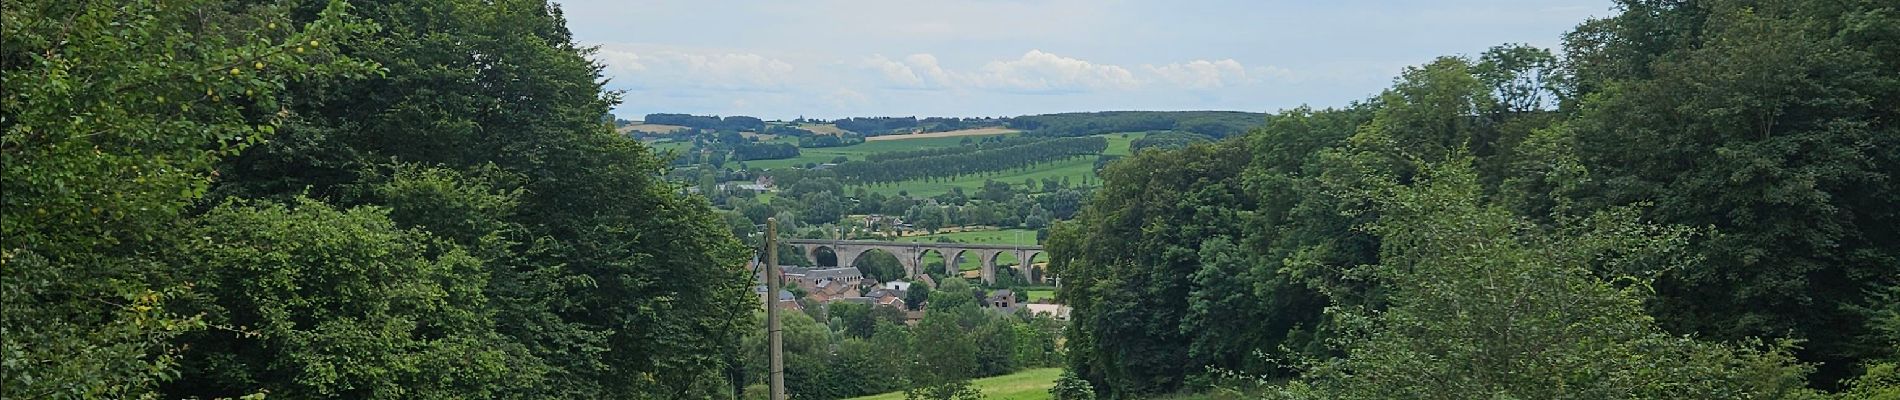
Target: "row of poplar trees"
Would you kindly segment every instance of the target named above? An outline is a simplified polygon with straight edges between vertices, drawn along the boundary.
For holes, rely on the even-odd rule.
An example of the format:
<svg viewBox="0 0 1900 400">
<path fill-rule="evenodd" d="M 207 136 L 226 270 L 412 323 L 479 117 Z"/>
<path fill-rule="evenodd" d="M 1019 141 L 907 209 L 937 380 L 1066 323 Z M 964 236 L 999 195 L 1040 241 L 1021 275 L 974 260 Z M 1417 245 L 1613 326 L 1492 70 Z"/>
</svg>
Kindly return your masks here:
<svg viewBox="0 0 1900 400">
<path fill-rule="evenodd" d="M 1055 225 L 1048 243 L 1061 299 L 1075 307 L 1068 337 L 1070 370 L 1103 397 L 1130 398 L 1182 390 L 1230 390 L 1272 398 L 1816 398 L 1835 392 L 1850 398 L 1894 398 L 1900 390 L 1900 105 L 1900 7 L 1881 1 L 1783 0 L 1625 1 L 1614 16 L 1585 22 L 1567 35 L 1561 53 L 1520 45 L 1499 46 L 1474 57 L 1445 57 L 1404 71 L 1388 91 L 1345 108 L 1284 110 L 1247 136 L 1173 151 L 1145 151 L 1107 167 L 1104 183 L 1074 222 Z"/>
<path fill-rule="evenodd" d="M 405 0 L 350 3 L 318 0 L 137 0 L 119 1 L 7 0 L 2 12 L 0 156 L 5 166 L 0 242 L 0 390 L 5 398 L 696 398 L 730 396 L 739 335 L 753 320 L 742 264 L 747 254 L 704 202 L 658 179 L 665 163 L 638 142 L 613 134 L 603 119 L 617 96 L 603 90 L 600 69 L 573 40 L 558 9 L 543 0 Z"/>
</svg>

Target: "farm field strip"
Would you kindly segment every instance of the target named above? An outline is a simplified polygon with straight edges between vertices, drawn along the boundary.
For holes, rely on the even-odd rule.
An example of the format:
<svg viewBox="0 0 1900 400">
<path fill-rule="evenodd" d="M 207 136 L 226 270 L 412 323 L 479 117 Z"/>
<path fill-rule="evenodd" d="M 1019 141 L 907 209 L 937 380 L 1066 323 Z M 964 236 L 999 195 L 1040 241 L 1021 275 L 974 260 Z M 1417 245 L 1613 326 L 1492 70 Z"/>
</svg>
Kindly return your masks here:
<svg viewBox="0 0 1900 400">
<path fill-rule="evenodd" d="M 929 138 L 956 137 L 969 136 L 987 136 L 1005 134 L 1020 133 L 1021 131 L 1012 129 L 996 127 L 990 127 L 938 132 L 917 133 L 898 135 L 885 135 L 870 137 L 865 140 L 870 141 L 887 141 Z"/>
</svg>

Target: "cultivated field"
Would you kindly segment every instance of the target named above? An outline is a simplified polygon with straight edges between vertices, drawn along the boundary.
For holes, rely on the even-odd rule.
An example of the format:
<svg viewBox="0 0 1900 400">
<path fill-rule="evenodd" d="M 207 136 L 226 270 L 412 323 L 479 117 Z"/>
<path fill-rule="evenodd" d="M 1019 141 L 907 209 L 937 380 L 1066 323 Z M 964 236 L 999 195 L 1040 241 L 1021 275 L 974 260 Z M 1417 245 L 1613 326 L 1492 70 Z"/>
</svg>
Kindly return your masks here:
<svg viewBox="0 0 1900 400">
<path fill-rule="evenodd" d="M 682 130 L 688 129 L 688 127 L 675 125 L 653 124 L 632 124 L 619 128 L 618 131 L 623 133 L 636 131 L 657 134 L 667 134 Z"/>
<path fill-rule="evenodd" d="M 948 192 L 953 187 L 962 187 L 968 193 L 972 193 L 986 180 L 995 180 L 1019 185 L 1026 179 L 1061 178 L 1068 177 L 1073 185 L 1097 181 L 1093 170 L 1095 157 L 1078 157 L 1037 166 L 1027 170 L 1014 170 L 984 175 L 962 177 L 954 180 L 941 180 L 933 181 L 913 180 L 880 185 L 864 186 L 870 192 L 894 195 L 901 191 L 914 196 L 934 196 Z M 752 168 L 783 168 L 799 165 L 828 163 L 838 157 L 859 161 L 871 153 L 960 146 L 963 139 L 978 136 L 949 136 L 923 137 L 919 135 L 889 136 L 903 139 L 871 141 L 852 146 L 825 148 L 801 148 L 801 156 L 789 159 L 744 161 L 745 165 Z M 1146 133 L 1118 133 L 1103 135 L 1110 140 L 1105 155 L 1128 155 L 1133 140 L 1143 137 Z M 727 168 L 738 168 L 739 162 L 727 162 Z M 671 147 L 663 144 L 655 146 L 663 149 Z M 854 191 L 856 187 L 849 187 L 847 193 Z"/>
<path fill-rule="evenodd" d="M 796 125 L 796 127 L 814 132 L 815 133 L 832 135 L 837 136 L 848 132 L 831 124 L 803 124 L 799 125 Z"/>
<path fill-rule="evenodd" d="M 960 146 L 964 137 L 937 137 L 935 138 L 909 138 L 902 140 L 869 141 L 852 146 L 821 148 L 801 148 L 799 157 L 777 160 L 760 160 L 746 161 L 747 166 L 754 168 L 781 168 L 810 163 L 819 164 L 831 162 L 834 158 L 842 156 L 852 160 L 862 160 L 865 155 L 879 152 L 913 150 L 929 148 Z M 727 168 L 736 168 L 736 164 L 729 163 Z"/>
<path fill-rule="evenodd" d="M 971 193 L 982 185 L 985 180 L 994 180 L 1019 185 L 1026 179 L 1040 180 L 1044 178 L 1069 178 L 1072 184 L 1080 184 L 1084 182 L 1094 182 L 1098 179 L 1094 173 L 1095 156 L 1074 158 L 1040 165 L 1027 170 L 1012 170 L 994 174 L 961 177 L 953 180 L 938 180 L 934 181 L 914 180 L 879 185 L 865 186 L 868 191 L 890 195 L 903 191 L 915 196 L 934 196 L 948 192 L 953 187 L 963 187 L 966 193 Z M 1110 140 L 1105 155 L 1128 155 L 1131 141 L 1146 135 L 1142 133 L 1120 133 L 1103 135 Z M 919 140 L 948 140 L 954 138 L 916 139 Z M 878 143 L 903 143 L 907 141 Z"/>
<path fill-rule="evenodd" d="M 980 128 L 938 132 L 918 133 L 899 135 L 887 135 L 871 137 L 867 138 L 867 141 L 877 141 L 900 140 L 927 138 L 955 137 L 968 136 L 986 136 L 1003 134 L 1018 133 L 1022 131 L 1012 129 L 997 127 L 991 127 L 987 128 Z"/>
</svg>

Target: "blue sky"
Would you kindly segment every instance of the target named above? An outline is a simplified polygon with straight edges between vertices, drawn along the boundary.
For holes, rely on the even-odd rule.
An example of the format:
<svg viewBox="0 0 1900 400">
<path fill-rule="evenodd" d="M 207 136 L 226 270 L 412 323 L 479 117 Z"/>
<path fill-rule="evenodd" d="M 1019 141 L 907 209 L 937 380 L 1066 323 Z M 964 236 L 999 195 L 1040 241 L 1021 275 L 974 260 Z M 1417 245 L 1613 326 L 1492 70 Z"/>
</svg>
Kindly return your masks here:
<svg viewBox="0 0 1900 400">
<path fill-rule="evenodd" d="M 607 66 L 608 88 L 627 91 L 615 114 L 631 119 L 653 112 L 757 116 L 772 119 L 866 116 L 1005 116 L 1074 111 L 1129 110 L 1217 110 L 1272 111 L 1303 105 L 1336 106 L 1369 96 L 1386 87 L 1405 66 L 1422 64 L 1439 55 L 1473 55 L 1500 43 L 1523 43 L 1556 49 L 1563 33 L 1587 19 L 1612 14 L 1610 1 L 1520 1 L 1498 0 L 1412 1 L 1017 1 L 663 1 L 559 0 L 578 42 L 601 47 L 595 58 Z"/>
</svg>

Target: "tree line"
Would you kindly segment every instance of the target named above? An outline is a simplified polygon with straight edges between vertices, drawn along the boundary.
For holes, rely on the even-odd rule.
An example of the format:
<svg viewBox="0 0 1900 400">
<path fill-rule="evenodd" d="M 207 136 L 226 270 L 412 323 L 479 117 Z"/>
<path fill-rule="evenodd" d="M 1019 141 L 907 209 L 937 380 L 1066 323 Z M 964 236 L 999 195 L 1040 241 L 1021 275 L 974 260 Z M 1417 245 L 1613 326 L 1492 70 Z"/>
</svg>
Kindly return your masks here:
<svg viewBox="0 0 1900 400">
<path fill-rule="evenodd" d="M 733 160 L 741 161 L 797 158 L 800 154 L 800 146 L 789 143 L 764 143 L 749 141 L 744 141 L 730 144 Z"/>
<path fill-rule="evenodd" d="M 1257 113 L 1226 111 L 1110 111 L 1101 112 L 1050 114 L 1012 117 L 1008 121 L 1007 127 L 1029 131 L 1031 135 L 1058 137 L 1088 136 L 1112 133 L 1174 130 L 1194 133 L 1215 138 L 1222 138 L 1239 134 L 1258 126 L 1263 114 Z"/>
<path fill-rule="evenodd" d="M 1892 178 L 1900 166 L 1900 72 L 1900 30 L 1900 14 L 1874 3 L 1794 1 L 1619 2 L 1620 14 L 1584 23 L 1565 36 L 1563 56 L 1525 45 L 1498 46 L 1474 58 L 1446 57 L 1405 70 L 1384 93 L 1344 108 L 1283 110 L 1246 135 L 1165 152 L 1147 151 L 1113 162 L 1076 221 L 1052 227 L 1048 246 L 1061 297 L 1074 307 L 1068 366 L 1088 390 L 1113 399 L 1216 387 L 1266 398 L 1826 398 L 1878 398 L 1895 394 L 1900 358 L 1900 273 L 1900 213 Z"/>
<path fill-rule="evenodd" d="M 375 2 L 186 0 L 114 2 L 17 1 L 0 8 L 0 77 L 5 85 L 0 156 L 6 166 L 0 238 L 0 390 L 9 398 L 701 398 L 732 395 L 727 369 L 741 358 L 740 338 L 749 328 L 754 305 L 741 266 L 748 255 L 705 202 L 660 179 L 667 164 L 639 142 L 613 133 L 602 117 L 619 98 L 600 88 L 600 69 L 573 40 L 557 7 L 539 0 L 504 0 L 477 5 L 441 0 Z"/>
<path fill-rule="evenodd" d="M 799 148 L 813 148 L 842 147 L 860 144 L 866 142 L 864 136 L 854 133 L 845 133 L 840 135 L 812 135 L 799 137 L 797 142 Z"/>
<path fill-rule="evenodd" d="M 766 129 L 766 124 L 759 118 L 747 116 L 701 116 L 686 114 L 652 113 L 645 115 L 643 122 L 649 124 L 674 125 L 706 130 L 735 131 L 761 131 Z"/>
<path fill-rule="evenodd" d="M 942 156 L 972 152 L 982 150 L 992 150 L 1004 147 L 1023 145 L 1040 140 L 1039 138 L 1032 138 L 1017 136 L 987 136 L 974 139 L 966 137 L 961 141 L 960 146 L 927 148 L 912 150 L 902 150 L 878 152 L 865 155 L 864 159 L 868 161 L 879 162 L 901 159 L 935 156 Z"/>
<path fill-rule="evenodd" d="M 1107 139 L 1100 137 L 1080 137 L 1076 138 L 1053 138 L 988 149 L 977 147 L 966 152 L 877 161 L 853 161 L 838 165 L 834 170 L 839 179 L 861 184 L 898 182 L 915 179 L 952 178 L 959 176 L 1024 168 L 1074 157 L 1099 154 L 1107 148 Z"/>
</svg>

